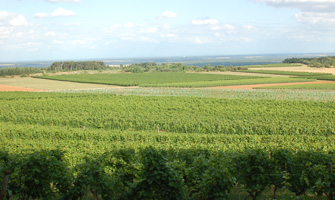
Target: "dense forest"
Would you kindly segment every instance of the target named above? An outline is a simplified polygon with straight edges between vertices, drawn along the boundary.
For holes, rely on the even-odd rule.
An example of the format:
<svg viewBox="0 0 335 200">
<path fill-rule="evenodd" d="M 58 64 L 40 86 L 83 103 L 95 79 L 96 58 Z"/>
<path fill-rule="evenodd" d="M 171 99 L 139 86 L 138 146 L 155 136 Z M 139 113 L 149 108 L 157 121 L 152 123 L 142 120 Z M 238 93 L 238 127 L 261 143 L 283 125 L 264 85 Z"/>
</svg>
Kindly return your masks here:
<svg viewBox="0 0 335 200">
<path fill-rule="evenodd" d="M 292 58 L 286 59 L 282 62 L 285 63 L 302 63 L 307 65 L 311 67 L 324 68 L 322 67 L 329 68 L 333 68 L 335 65 L 335 56 L 328 56 L 328 57 L 310 58 Z"/>
</svg>

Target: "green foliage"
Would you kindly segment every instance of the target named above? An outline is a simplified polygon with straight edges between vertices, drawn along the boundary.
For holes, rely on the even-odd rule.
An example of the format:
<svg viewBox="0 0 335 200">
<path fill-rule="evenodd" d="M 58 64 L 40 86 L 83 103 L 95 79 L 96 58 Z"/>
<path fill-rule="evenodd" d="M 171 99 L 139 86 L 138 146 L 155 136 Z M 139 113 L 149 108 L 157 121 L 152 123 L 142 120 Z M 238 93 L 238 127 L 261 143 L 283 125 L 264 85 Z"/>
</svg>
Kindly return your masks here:
<svg viewBox="0 0 335 200">
<path fill-rule="evenodd" d="M 184 199 L 183 185 L 183 181 L 182 177 L 174 168 L 173 163 L 169 163 L 167 159 L 162 152 L 158 151 L 151 147 L 149 147 L 142 152 L 143 165 L 142 178 L 136 185 L 134 190 L 131 195 L 131 199 L 148 199 L 148 200 L 159 199 L 166 200 L 175 199 L 177 200 Z"/>
<path fill-rule="evenodd" d="M 63 155 L 58 151 L 41 151 L 30 153 L 24 156 L 16 155 L 9 155 L 16 159 L 15 171 L 12 171 L 9 188 L 14 198 L 25 199 L 56 199 L 83 199 L 90 190 L 94 199 L 218 199 L 229 199 L 233 188 L 237 182 L 242 186 L 241 190 L 246 190 L 253 199 L 257 199 L 264 189 L 272 184 L 280 188 L 286 188 L 300 196 L 306 192 L 318 195 L 326 194 L 329 200 L 334 197 L 334 156 L 333 152 L 300 151 L 294 152 L 287 149 L 277 149 L 270 152 L 258 149 L 227 153 L 210 151 L 181 150 L 157 149 L 153 147 L 148 147 L 137 151 L 131 148 L 115 150 L 98 155 L 92 159 L 87 159 L 77 164 L 74 171 L 63 166 L 67 163 L 59 160 Z M 283 183 L 279 185 L 278 176 L 283 176 Z M 196 179 L 191 183 L 186 180 L 191 178 Z M 75 174 L 71 180 L 70 175 L 71 173 Z M 180 163 L 181 159 L 187 161 Z M 1 156 L 2 159 L 9 156 Z M 200 164 L 199 168 L 195 164 Z"/>
<path fill-rule="evenodd" d="M 0 113 L 7 113 L 0 116 L 0 122 L 11 122 L 17 124 L 30 124 L 48 126 L 61 126 L 77 128 L 98 128 L 108 130 L 131 130 L 154 131 L 161 130 L 167 132 L 190 133 L 223 134 L 258 135 L 333 135 L 335 131 L 332 118 L 335 108 L 334 102 L 318 102 L 306 101 L 302 102 L 278 100 L 253 100 L 176 97 L 157 97 L 123 96 L 91 94 L 58 97 L 46 96 L 42 98 L 37 94 L 34 98 L 1 100 Z"/>
<path fill-rule="evenodd" d="M 335 133 L 333 122 L 335 106 L 333 101 L 301 101 L 232 99 L 183 97 L 162 97 L 120 96 L 105 94 L 18 93 L 0 93 L 0 144 L 7 149 L 0 151 L 0 171 L 7 170 L 11 171 L 9 189 L 14 198 L 48 199 L 52 198 L 79 199 L 90 193 L 95 197 L 106 199 L 132 199 L 136 198 L 149 199 L 183 199 L 223 199 L 231 197 L 231 189 L 237 180 L 242 191 L 247 191 L 254 197 L 258 195 L 266 185 L 286 189 L 299 195 L 306 193 L 311 195 L 322 194 L 333 195 L 334 172 L 330 166 L 334 165 Z M 62 149 L 64 153 L 51 149 Z M 43 177 L 42 181 L 34 177 Z M 154 186 L 158 184 L 163 187 Z"/>
<path fill-rule="evenodd" d="M 108 67 L 104 62 L 98 61 L 87 61 L 75 62 L 71 61 L 69 62 L 55 62 L 51 64 L 51 66 L 44 68 L 23 67 L 13 67 L 1 68 L 0 71 L 0 77 L 3 76 L 8 76 L 19 75 L 22 77 L 26 77 L 32 74 L 50 72 L 58 72 L 69 71 L 90 70 L 100 70 L 107 69 Z"/>
<path fill-rule="evenodd" d="M 143 63 L 135 63 L 123 68 L 122 69 L 123 72 L 130 72 L 134 73 L 149 72 L 182 72 L 187 71 L 192 72 L 198 72 L 207 71 L 205 72 L 214 71 L 232 71 L 243 70 L 247 70 L 247 67 L 235 67 L 231 66 L 217 65 L 214 67 L 210 66 L 210 64 L 207 64 L 202 67 L 193 66 L 185 65 L 181 63 L 164 63 L 158 64 L 154 62 L 145 62 Z"/>
<path fill-rule="evenodd" d="M 324 158 L 320 153 L 316 152 L 304 152 L 302 151 L 295 154 L 287 159 L 287 173 L 289 173 L 285 176 L 286 182 L 286 187 L 288 188 L 298 196 L 302 195 L 308 191 L 312 191 L 313 187 L 316 183 L 318 178 L 314 172 L 313 174 L 313 167 L 324 162 Z"/>
<path fill-rule="evenodd" d="M 147 85 L 145 86 L 156 87 L 206 87 L 223 86 L 244 85 L 264 84 L 277 83 L 288 83 L 299 82 L 314 81 L 310 79 L 300 78 L 267 78 L 261 77 L 263 78 L 257 77 L 252 76 L 254 77 L 249 76 L 249 78 L 247 79 L 228 80 L 208 81 L 187 82 L 170 83 L 156 84 Z"/>
<path fill-rule="evenodd" d="M 235 186 L 236 182 L 236 177 L 235 179 L 236 173 L 234 176 L 231 172 L 227 167 L 230 166 L 226 159 L 220 158 L 211 158 L 208 164 L 208 168 L 205 171 L 202 182 L 199 184 L 201 189 L 201 198 L 208 199 L 228 199 L 229 194 L 232 188 Z"/>
<path fill-rule="evenodd" d="M 315 67 L 319 68 L 324 67 L 328 68 L 333 67 L 335 66 L 335 56 L 328 56 L 328 57 L 310 58 L 289 58 L 284 60 L 283 63 L 302 63 L 307 65 L 311 67 Z"/>
<path fill-rule="evenodd" d="M 110 199 L 114 198 L 117 194 L 118 190 L 120 187 L 120 183 L 116 176 L 114 176 L 110 173 L 105 171 L 104 168 L 105 166 L 98 160 L 92 159 L 94 160 L 89 160 L 84 163 L 80 164 L 76 166 L 76 175 L 73 181 L 73 185 L 70 189 L 68 193 L 63 196 L 63 199 L 81 199 L 87 195 L 88 188 L 92 193 L 94 199 L 98 199 L 99 195 L 101 195 L 102 199 Z"/>
<path fill-rule="evenodd" d="M 17 160 L 15 164 L 15 167 L 11 174 L 12 179 L 9 184 L 9 188 L 12 189 L 13 194 L 19 195 L 21 199 L 27 199 L 31 198 L 36 199 L 40 198 L 43 199 L 49 199 L 55 196 L 57 192 L 58 194 L 65 194 L 68 190 L 71 184 L 70 179 L 70 174 L 67 165 L 64 160 L 64 152 L 58 151 L 56 150 L 46 151 L 38 151 L 31 154 L 26 157 L 20 158 L 16 158 Z"/>
<path fill-rule="evenodd" d="M 0 77 L 10 76 L 17 75 L 26 76 L 30 74 L 38 73 L 42 73 L 43 71 L 43 69 L 42 68 L 24 67 L 10 67 L 6 68 L 1 68 L 0 71 Z"/>
<path fill-rule="evenodd" d="M 246 152 L 240 153 L 234 158 L 234 162 L 236 166 L 237 181 L 245 187 L 250 197 L 254 200 L 264 191 L 266 187 L 271 185 L 271 178 L 270 174 L 274 171 L 269 157 L 264 151 L 256 150 L 247 150 Z"/>
<path fill-rule="evenodd" d="M 55 72 L 60 71 L 69 71 L 88 70 L 100 70 L 108 68 L 108 66 L 106 66 L 104 62 L 100 61 L 80 61 L 76 62 L 71 61 L 67 62 L 56 62 L 52 63 L 50 67 L 47 68 L 47 71 Z"/>
<path fill-rule="evenodd" d="M 334 165 L 335 159 L 334 155 L 330 154 L 331 155 L 323 155 L 323 163 L 315 164 L 317 165 L 312 166 L 312 172 L 316 178 L 316 181 L 314 187 L 313 185 L 313 190 L 318 193 L 325 193 L 329 200 L 330 200 L 334 199 L 335 195 L 335 172 Z"/>
</svg>

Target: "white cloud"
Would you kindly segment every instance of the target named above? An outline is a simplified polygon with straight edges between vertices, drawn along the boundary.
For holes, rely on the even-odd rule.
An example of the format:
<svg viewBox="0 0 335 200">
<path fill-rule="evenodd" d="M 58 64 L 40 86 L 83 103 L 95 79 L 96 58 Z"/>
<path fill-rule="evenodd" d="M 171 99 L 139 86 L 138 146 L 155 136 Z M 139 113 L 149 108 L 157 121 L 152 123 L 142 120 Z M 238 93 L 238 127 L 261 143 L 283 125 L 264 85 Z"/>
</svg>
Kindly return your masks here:
<svg viewBox="0 0 335 200">
<path fill-rule="evenodd" d="M 28 51 L 31 52 L 38 51 L 40 49 L 36 47 L 37 48 L 29 48 Z"/>
<path fill-rule="evenodd" d="M 280 7 L 288 7 L 297 8 L 301 10 L 306 11 L 330 12 L 334 11 L 335 7 L 335 0 L 258 0 L 256 1 L 263 2 L 264 2 L 271 6 Z"/>
<path fill-rule="evenodd" d="M 125 26 L 123 27 L 127 28 L 131 28 L 135 25 L 134 24 L 129 22 L 123 25 Z"/>
<path fill-rule="evenodd" d="M 223 26 L 218 26 L 220 25 L 210 27 L 210 30 L 216 31 L 223 30 L 229 33 L 235 32 L 236 31 L 236 27 L 232 25 L 228 24 L 227 24 Z"/>
<path fill-rule="evenodd" d="M 252 30 L 256 28 L 255 27 L 251 25 L 245 25 L 242 27 L 248 30 Z"/>
<path fill-rule="evenodd" d="M 212 42 L 212 38 L 208 37 L 193 37 L 189 39 L 192 41 L 190 42 L 197 44 L 205 44 L 210 43 Z"/>
<path fill-rule="evenodd" d="M 57 2 L 71 2 L 78 3 L 82 1 L 80 0 L 46 0 L 49 2 L 54 2 L 52 3 Z"/>
<path fill-rule="evenodd" d="M 178 36 L 175 34 L 167 33 L 165 34 L 164 34 L 159 35 L 163 38 L 174 38 Z"/>
<path fill-rule="evenodd" d="M 316 25 L 321 26 L 319 25 L 325 26 L 329 26 L 333 27 L 335 24 L 335 13 L 327 13 L 309 12 L 300 12 L 295 15 L 295 17 L 297 20 L 299 22 L 312 25 Z"/>
<path fill-rule="evenodd" d="M 177 14 L 174 12 L 170 11 L 166 11 L 162 13 L 156 18 L 160 19 L 169 18 L 177 18 Z"/>
<path fill-rule="evenodd" d="M 140 32 L 143 33 L 154 33 L 158 31 L 157 27 L 150 27 L 146 29 L 141 29 Z"/>
<path fill-rule="evenodd" d="M 45 18 L 49 16 L 49 14 L 47 13 L 35 13 L 34 16 L 38 18 Z"/>
<path fill-rule="evenodd" d="M 64 44 L 64 41 L 58 40 L 53 40 L 52 42 L 55 44 Z"/>
<path fill-rule="evenodd" d="M 56 36 L 56 33 L 52 31 L 50 32 L 45 33 L 45 36 L 48 37 L 52 37 Z"/>
<path fill-rule="evenodd" d="M 117 30 L 123 28 L 129 29 L 135 26 L 134 25 L 134 24 L 130 22 L 128 22 L 122 25 L 120 24 L 114 24 L 113 26 L 105 28 L 104 31 L 106 33 L 113 33 Z"/>
<path fill-rule="evenodd" d="M 27 26 L 31 25 L 26 19 L 23 15 L 19 15 L 15 13 L 10 13 L 6 11 L 0 11 L 0 25 L 9 26 L 18 26 L 16 27 L 23 26 Z"/>
<path fill-rule="evenodd" d="M 26 33 L 30 35 L 35 33 L 35 31 L 34 30 L 30 30 Z"/>
<path fill-rule="evenodd" d="M 120 35 L 119 33 L 119 38 L 122 40 L 133 40 L 135 38 L 135 34 L 131 33 L 121 33 Z"/>
<path fill-rule="evenodd" d="M 229 32 L 234 32 L 236 29 L 236 27 L 229 24 L 226 24 L 223 29 Z"/>
<path fill-rule="evenodd" d="M 221 30 L 222 28 L 222 26 L 213 26 L 209 29 L 212 30 Z"/>
<path fill-rule="evenodd" d="M 271 6 L 278 7 L 285 7 L 296 8 L 302 11 L 296 14 L 295 15 L 296 20 L 301 23 L 314 26 L 316 27 L 319 26 L 323 28 L 330 28 L 335 25 L 335 0 L 257 0 L 257 1 L 266 3 Z"/>
<path fill-rule="evenodd" d="M 3 20 L 7 18 L 8 16 L 9 18 L 10 13 L 9 13 L 5 11 L 0 11 L 0 20 Z"/>
<path fill-rule="evenodd" d="M 18 15 L 16 16 L 11 19 L 10 19 L 8 23 L 13 26 L 28 26 L 30 25 L 27 21 L 24 16 L 20 15 Z"/>
<path fill-rule="evenodd" d="M 59 7 L 61 8 L 58 8 L 51 13 L 51 16 L 55 17 L 64 16 L 73 16 L 77 15 L 77 13 L 73 11 L 69 10 L 64 10 L 66 9 Z"/>
<path fill-rule="evenodd" d="M 87 43 L 85 40 L 75 40 L 71 41 L 71 44 L 75 46 L 78 46 L 83 45 Z"/>
<path fill-rule="evenodd" d="M 219 20 L 215 19 L 195 19 L 197 20 L 192 20 L 192 24 L 197 25 L 215 25 L 219 24 Z"/>
</svg>

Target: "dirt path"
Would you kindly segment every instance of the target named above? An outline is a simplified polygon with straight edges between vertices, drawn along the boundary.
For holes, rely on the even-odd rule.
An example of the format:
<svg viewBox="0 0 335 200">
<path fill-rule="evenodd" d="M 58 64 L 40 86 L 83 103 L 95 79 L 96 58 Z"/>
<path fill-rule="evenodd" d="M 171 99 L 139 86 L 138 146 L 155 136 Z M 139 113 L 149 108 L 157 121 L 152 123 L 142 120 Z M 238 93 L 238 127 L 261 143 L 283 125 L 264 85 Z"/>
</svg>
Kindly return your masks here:
<svg viewBox="0 0 335 200">
<path fill-rule="evenodd" d="M 287 83 L 283 83 L 265 84 L 248 85 L 244 85 L 226 86 L 210 87 L 207 89 L 251 89 L 260 87 L 273 86 L 293 85 L 313 84 L 318 84 L 331 83 L 335 83 L 335 81 L 331 81 L 317 80 L 319 81 L 307 82 L 303 82 Z"/>
<path fill-rule="evenodd" d="M 0 92 L 9 91 L 26 91 L 30 92 L 39 91 L 44 91 L 42 90 L 35 89 L 29 88 L 27 88 L 15 86 L 4 85 L 0 85 Z"/>
</svg>

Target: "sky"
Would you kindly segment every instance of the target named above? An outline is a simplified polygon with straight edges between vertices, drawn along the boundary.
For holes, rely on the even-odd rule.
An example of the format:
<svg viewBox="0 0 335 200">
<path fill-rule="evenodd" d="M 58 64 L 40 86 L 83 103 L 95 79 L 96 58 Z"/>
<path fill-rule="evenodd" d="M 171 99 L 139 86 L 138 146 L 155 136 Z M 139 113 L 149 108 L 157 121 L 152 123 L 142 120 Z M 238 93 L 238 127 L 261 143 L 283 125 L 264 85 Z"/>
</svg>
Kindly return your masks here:
<svg viewBox="0 0 335 200">
<path fill-rule="evenodd" d="M 335 53 L 335 0 L 171 0 L 167 1 L 149 0 L 0 0 L 0 62 L 13 61 L 100 59 L 142 57 L 199 56 L 222 55 L 245 55 L 291 53 Z"/>
</svg>

